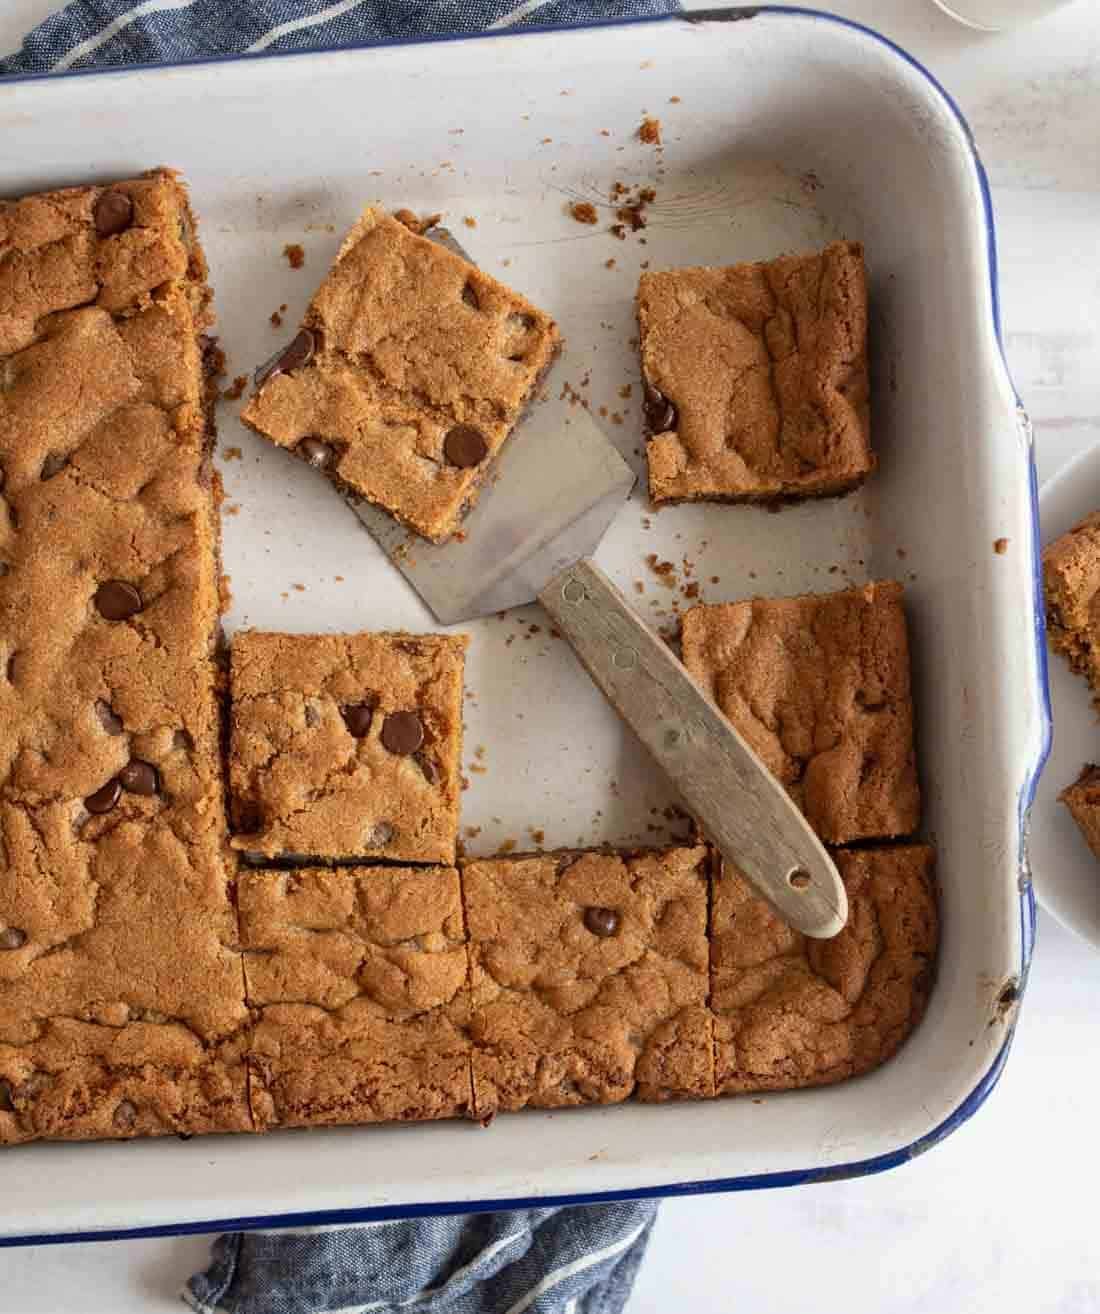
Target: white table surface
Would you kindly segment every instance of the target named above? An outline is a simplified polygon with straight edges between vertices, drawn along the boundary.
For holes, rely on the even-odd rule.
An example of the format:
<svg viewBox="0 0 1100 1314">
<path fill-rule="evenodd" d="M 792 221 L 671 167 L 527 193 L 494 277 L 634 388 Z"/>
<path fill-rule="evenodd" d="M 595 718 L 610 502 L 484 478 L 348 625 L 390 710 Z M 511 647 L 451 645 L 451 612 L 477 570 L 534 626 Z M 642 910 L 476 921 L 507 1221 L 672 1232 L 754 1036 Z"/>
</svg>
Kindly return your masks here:
<svg viewBox="0 0 1100 1314">
<path fill-rule="evenodd" d="M 1012 1056 L 998 1088 L 976 1118 L 934 1151 L 903 1168 L 874 1178 L 801 1189 L 672 1201 L 665 1204 L 629 1314 L 799 1314 L 840 1308 L 856 1314 L 1100 1314 L 1100 1215 L 1096 1205 L 1100 1158 L 1100 957 L 1042 913 L 1037 950 Z M 956 96 L 975 133 L 994 187 L 1007 349 L 1016 384 L 1035 420 L 1041 481 L 1100 436 L 1100 14 L 1095 0 L 1082 0 L 1014 36 L 977 35 L 952 23 L 926 0 L 834 0 L 833 8 L 881 30 L 923 61 Z M 182 1309 L 176 1294 L 184 1278 L 207 1259 L 208 1239 L 186 1238 L 0 1250 L 0 1309 L 16 1314 L 151 1314 Z M 0 49 L 9 49 L 61 0 L 1 0 Z"/>
</svg>

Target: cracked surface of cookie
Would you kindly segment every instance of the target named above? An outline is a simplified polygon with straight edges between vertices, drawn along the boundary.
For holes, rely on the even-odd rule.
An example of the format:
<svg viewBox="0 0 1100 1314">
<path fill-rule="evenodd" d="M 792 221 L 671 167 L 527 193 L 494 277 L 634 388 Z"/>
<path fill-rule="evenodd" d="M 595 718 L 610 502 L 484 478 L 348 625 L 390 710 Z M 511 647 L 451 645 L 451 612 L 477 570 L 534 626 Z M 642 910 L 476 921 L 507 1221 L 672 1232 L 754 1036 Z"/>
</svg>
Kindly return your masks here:
<svg viewBox="0 0 1100 1314">
<path fill-rule="evenodd" d="M 345 239 L 335 264 L 315 294 L 298 335 L 275 368 L 264 377 L 241 417 L 251 428 L 320 469 L 346 491 L 381 506 L 423 536 L 439 542 L 450 536 L 560 348 L 555 321 L 528 301 L 455 254 L 379 210 L 368 207 Z"/>
<path fill-rule="evenodd" d="M 184 190 L 173 174 L 164 171 L 109 187 L 73 189 L 0 205 L 0 585 L 0 1140 L 113 1136 L 249 1128 L 241 1038 L 247 1019 L 230 886 L 214 652 L 219 627 L 217 488 L 210 471 L 202 333 L 209 325 L 207 275 Z"/>
<path fill-rule="evenodd" d="M 230 769 L 236 848 L 270 857 L 298 855 L 318 859 L 382 858 L 402 861 L 450 863 L 455 857 L 460 786 L 461 708 L 466 636 L 401 634 L 294 635 L 247 631 L 234 637 L 231 658 L 231 724 Z"/>
<path fill-rule="evenodd" d="M 500 1110 L 618 1102 L 631 1096 L 652 1101 L 714 1094 L 711 1022 L 707 1007 L 707 937 L 708 853 L 704 847 L 632 853 L 570 852 L 467 861 L 461 869 L 470 940 L 473 1061 L 475 1109 L 479 1118 Z"/>
<path fill-rule="evenodd" d="M 922 1017 L 931 985 L 938 940 L 938 925 L 933 878 L 934 850 L 917 844 L 836 852 L 834 856 L 849 898 L 849 921 L 842 933 L 828 941 L 810 940 L 788 927 L 730 866 L 726 865 L 712 883 L 711 942 L 712 1008 L 715 1016 L 716 1082 L 718 1094 L 795 1088 L 833 1083 L 870 1070 L 891 1057 Z"/>
<path fill-rule="evenodd" d="M 640 277 L 637 303 L 643 376 L 650 492 L 654 503 L 709 499 L 727 501 L 788 499 L 837 494 L 858 486 L 875 467 L 869 436 L 866 346 L 867 301 L 862 249 L 857 242 L 834 242 L 818 254 L 783 257 L 764 263 L 645 272 Z"/>
<path fill-rule="evenodd" d="M 453 868 L 343 868 L 241 874 L 240 907 L 248 999 L 256 1014 L 249 1057 L 251 1103 L 258 1127 L 432 1119 L 468 1115 L 471 1107 L 467 949 L 458 874 Z"/>
<path fill-rule="evenodd" d="M 1096 699 L 1100 694 L 1100 512 L 1095 512 L 1043 549 L 1042 558 L 1048 640 L 1052 647 L 1066 658 L 1074 672 L 1086 677 Z"/>
<path fill-rule="evenodd" d="M 682 619 L 682 652 L 686 667 L 789 791 L 821 838 L 831 844 L 912 834 L 919 822 L 920 803 L 914 750 L 908 642 L 901 584 L 889 580 L 835 593 L 695 606 Z"/>
</svg>

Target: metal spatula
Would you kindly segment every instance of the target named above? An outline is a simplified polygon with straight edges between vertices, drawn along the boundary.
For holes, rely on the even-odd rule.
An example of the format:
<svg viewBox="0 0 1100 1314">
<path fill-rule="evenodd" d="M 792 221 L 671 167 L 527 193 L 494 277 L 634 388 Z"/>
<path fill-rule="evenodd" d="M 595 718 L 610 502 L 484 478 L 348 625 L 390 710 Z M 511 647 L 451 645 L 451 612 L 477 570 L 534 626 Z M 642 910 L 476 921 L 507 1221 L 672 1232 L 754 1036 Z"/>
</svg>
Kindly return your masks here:
<svg viewBox="0 0 1100 1314">
<path fill-rule="evenodd" d="M 795 929 L 823 939 L 839 933 L 847 919 L 846 893 L 830 857 L 784 789 L 666 646 L 629 608 L 623 596 L 589 558 L 632 490 L 634 474 L 585 409 L 551 402 L 536 405 L 506 445 L 464 526 L 464 538 L 436 546 L 408 532 L 383 510 L 363 501 L 350 501 L 362 523 L 443 624 L 452 624 L 539 600 L 605 695 L 675 784 L 684 801 L 715 845 Z M 451 236 L 438 229 L 427 234 L 468 258 Z"/>
</svg>

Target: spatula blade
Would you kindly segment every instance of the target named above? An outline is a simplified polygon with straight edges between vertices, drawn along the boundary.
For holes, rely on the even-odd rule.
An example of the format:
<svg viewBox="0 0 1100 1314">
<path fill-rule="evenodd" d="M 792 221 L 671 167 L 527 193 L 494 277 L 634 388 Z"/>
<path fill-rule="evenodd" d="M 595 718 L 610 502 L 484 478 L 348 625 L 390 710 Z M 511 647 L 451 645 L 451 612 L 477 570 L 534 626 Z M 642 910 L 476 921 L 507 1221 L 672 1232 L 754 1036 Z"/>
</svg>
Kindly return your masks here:
<svg viewBox="0 0 1100 1314">
<path fill-rule="evenodd" d="M 383 510 L 363 500 L 349 499 L 350 505 L 380 547 L 426 603 L 440 623 L 449 625 L 531 602 L 550 579 L 571 563 L 592 554 L 636 483 L 634 473 L 585 409 L 551 401 L 536 404 L 503 448 L 473 510 L 463 523 L 462 536 L 437 546 L 406 530 Z"/>
</svg>

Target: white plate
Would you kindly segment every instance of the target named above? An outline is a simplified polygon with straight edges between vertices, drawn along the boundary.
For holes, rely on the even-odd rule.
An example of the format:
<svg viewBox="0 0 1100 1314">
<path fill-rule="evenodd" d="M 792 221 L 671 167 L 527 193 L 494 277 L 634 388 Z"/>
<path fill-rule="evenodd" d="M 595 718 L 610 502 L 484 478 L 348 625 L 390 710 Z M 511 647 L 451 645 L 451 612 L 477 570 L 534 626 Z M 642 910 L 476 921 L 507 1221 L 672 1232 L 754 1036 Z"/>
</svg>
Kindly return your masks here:
<svg viewBox="0 0 1100 1314">
<path fill-rule="evenodd" d="M 635 25 L 76 77 L 0 87 L 0 195 L 172 163 L 188 175 L 210 258 L 231 374 L 244 373 L 279 343 L 267 317 L 285 301 L 291 326 L 347 227 L 365 201 L 447 212 L 476 260 L 558 314 L 569 348 L 554 376 L 608 409 L 608 432 L 642 470 L 632 299 L 639 267 L 756 259 L 846 234 L 864 239 L 871 267 L 875 441 L 882 465 L 861 495 L 783 512 L 704 505 L 651 512 L 640 496 L 619 515 L 599 562 L 652 620 L 668 620 L 673 596 L 646 571 L 644 554 L 692 562 L 705 599 L 831 588 L 870 575 L 900 574 L 908 583 L 926 832 L 939 844 L 944 933 L 939 978 L 925 1022 L 896 1059 L 865 1079 L 818 1091 L 662 1107 L 629 1106 L 499 1118 L 488 1133 L 463 1125 L 373 1128 L 88 1146 L 36 1145 L 5 1152 L 0 1235 L 158 1230 L 299 1215 L 314 1219 L 481 1207 L 491 1203 L 773 1185 L 874 1171 L 924 1151 L 978 1108 L 1003 1064 L 1030 951 L 1032 909 L 1021 832 L 1046 735 L 1036 604 L 1031 449 L 998 348 L 988 195 L 964 123 L 928 75 L 888 43 L 840 20 L 778 10 L 732 21 L 672 19 Z M 658 839 L 669 791 L 541 616 L 533 610 L 471 627 L 467 754 L 484 744 L 486 774 L 473 773 L 463 807 L 483 852 L 540 828 L 547 844 Z M 231 412 L 223 416 L 220 446 L 240 446 L 244 459 L 226 463 L 225 554 L 236 603 L 229 621 L 294 629 L 430 628 L 430 617 L 322 480 L 239 428 Z M 648 228 L 619 242 L 607 234 L 607 194 L 615 180 L 657 187 Z M 582 228 L 565 211 L 574 196 L 601 202 L 603 223 Z M 636 139 L 644 112 L 661 117 L 665 143 L 660 152 Z M 305 270 L 289 272 L 281 249 L 300 240 L 307 250 Z"/>
<path fill-rule="evenodd" d="M 1049 680 L 1054 729 L 1051 753 L 1037 788 L 1032 812 L 1028 848 L 1038 898 L 1062 923 L 1100 949 L 1100 863 L 1092 853 L 1064 805 L 1057 801 L 1059 792 L 1075 779 L 1084 763 L 1100 761 L 1100 725 L 1086 681 L 1072 673 L 1064 659 L 1051 652 L 1049 659 Z M 1100 506 L 1100 444 L 1081 454 L 1040 489 L 1039 499 L 1042 543 L 1047 545 Z"/>
</svg>

